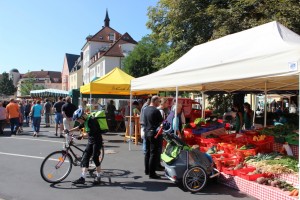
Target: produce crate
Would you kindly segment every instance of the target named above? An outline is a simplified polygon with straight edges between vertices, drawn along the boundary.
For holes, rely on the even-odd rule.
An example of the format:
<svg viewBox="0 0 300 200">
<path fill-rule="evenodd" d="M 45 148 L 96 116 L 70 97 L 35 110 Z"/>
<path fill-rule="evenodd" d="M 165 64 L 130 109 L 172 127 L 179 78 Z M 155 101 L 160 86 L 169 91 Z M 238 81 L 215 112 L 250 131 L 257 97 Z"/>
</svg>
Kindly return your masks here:
<svg viewBox="0 0 300 200">
<path fill-rule="evenodd" d="M 201 143 L 204 144 L 217 144 L 222 141 L 221 140 L 220 138 L 201 138 Z"/>
<path fill-rule="evenodd" d="M 222 170 L 223 173 L 234 176 L 237 176 L 238 172 L 238 170 L 231 169 L 233 168 L 231 167 L 223 167 Z"/>
<path fill-rule="evenodd" d="M 234 167 L 239 164 L 239 162 L 237 158 L 216 158 L 212 157 L 215 163 L 218 170 L 222 171 L 224 169 L 222 168 Z"/>
<path fill-rule="evenodd" d="M 256 178 L 265 177 L 265 174 L 257 174 L 249 175 L 246 173 L 240 173 L 239 176 L 240 177 L 246 180 L 252 181 L 256 181 L 258 179 Z"/>
<path fill-rule="evenodd" d="M 223 150 L 224 152 L 225 153 L 232 154 L 234 153 L 236 148 L 236 144 L 234 143 L 218 143 L 217 148 L 219 150 Z"/>
<path fill-rule="evenodd" d="M 253 148 L 255 149 L 240 150 L 242 149 L 235 149 L 236 152 L 238 152 L 242 153 L 245 157 L 252 156 L 256 155 L 258 152 L 258 148 Z"/>
<path fill-rule="evenodd" d="M 257 131 L 253 130 L 246 130 L 244 131 L 243 131 L 245 135 L 249 136 L 253 136 L 251 137 L 256 136 L 259 134 Z"/>
<path fill-rule="evenodd" d="M 252 141 L 248 143 L 254 144 L 258 149 L 257 148 L 257 152 L 262 153 L 269 153 L 273 152 L 274 139 L 275 138 L 271 136 L 267 136 L 265 140 L 261 141 Z"/>
<path fill-rule="evenodd" d="M 243 136 L 236 137 L 234 138 L 234 142 L 237 144 L 243 145 L 248 144 L 249 136 L 245 135 L 241 135 Z"/>
<path fill-rule="evenodd" d="M 225 135 L 221 135 L 219 136 L 222 142 L 224 142 L 231 143 L 235 141 L 236 134 L 223 134 Z"/>
<path fill-rule="evenodd" d="M 253 167 L 249 167 L 251 166 L 247 167 L 237 170 L 237 176 L 241 176 L 242 174 L 246 174 L 250 172 L 252 172 L 257 168 Z"/>
<path fill-rule="evenodd" d="M 231 158 L 235 155 L 232 154 L 224 153 L 220 154 L 210 154 L 211 157 L 217 159 Z"/>
</svg>

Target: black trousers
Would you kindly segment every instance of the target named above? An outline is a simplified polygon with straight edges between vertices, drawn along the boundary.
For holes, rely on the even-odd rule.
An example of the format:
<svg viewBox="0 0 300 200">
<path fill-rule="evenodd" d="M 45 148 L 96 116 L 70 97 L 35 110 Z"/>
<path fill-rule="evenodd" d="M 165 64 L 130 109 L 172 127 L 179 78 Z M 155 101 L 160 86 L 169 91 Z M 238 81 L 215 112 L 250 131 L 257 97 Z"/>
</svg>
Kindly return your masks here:
<svg viewBox="0 0 300 200">
<path fill-rule="evenodd" d="M 81 162 L 81 167 L 89 168 L 89 161 L 92 156 L 93 156 L 93 160 L 96 166 L 96 167 L 100 166 L 99 158 L 100 154 L 100 150 L 102 147 L 102 140 L 100 144 L 100 142 L 98 142 L 94 144 L 87 144 L 86 148 L 83 154 Z"/>
<path fill-rule="evenodd" d="M 144 163 L 145 165 L 145 173 L 149 174 L 149 176 L 151 176 L 155 175 L 155 172 L 157 164 L 157 160 L 158 160 L 160 155 L 159 152 L 159 144 L 158 140 L 154 138 L 156 132 L 152 131 L 145 133 L 146 145 L 146 150 Z"/>
</svg>

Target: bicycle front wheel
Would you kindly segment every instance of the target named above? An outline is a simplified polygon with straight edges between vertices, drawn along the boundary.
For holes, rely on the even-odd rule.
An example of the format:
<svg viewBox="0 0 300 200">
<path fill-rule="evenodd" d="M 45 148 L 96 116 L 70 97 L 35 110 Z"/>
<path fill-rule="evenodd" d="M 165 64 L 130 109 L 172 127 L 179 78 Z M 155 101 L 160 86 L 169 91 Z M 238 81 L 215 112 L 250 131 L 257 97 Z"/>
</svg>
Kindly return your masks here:
<svg viewBox="0 0 300 200">
<path fill-rule="evenodd" d="M 72 162 L 73 164 L 72 157 L 65 151 L 55 151 L 47 156 L 43 161 L 40 168 L 40 173 L 42 177 L 46 182 L 53 183 L 58 183 L 62 181 L 70 174 L 72 167 Z"/>
</svg>

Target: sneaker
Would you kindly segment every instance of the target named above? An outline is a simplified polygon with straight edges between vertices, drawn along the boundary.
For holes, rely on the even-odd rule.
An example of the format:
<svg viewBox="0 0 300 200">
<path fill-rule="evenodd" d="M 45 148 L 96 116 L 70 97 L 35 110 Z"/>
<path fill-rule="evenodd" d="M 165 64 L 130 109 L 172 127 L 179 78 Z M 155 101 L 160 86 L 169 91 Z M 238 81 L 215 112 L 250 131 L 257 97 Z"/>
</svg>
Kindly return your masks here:
<svg viewBox="0 0 300 200">
<path fill-rule="evenodd" d="M 93 185 L 99 185 L 101 182 L 101 177 L 96 177 L 94 180 Z"/>
<path fill-rule="evenodd" d="M 64 138 L 63 134 L 60 134 L 60 138 Z"/>
<path fill-rule="evenodd" d="M 37 134 L 38 133 L 34 132 L 33 137 L 37 136 Z"/>
<path fill-rule="evenodd" d="M 85 179 L 82 177 L 80 177 L 80 178 L 72 182 L 74 184 L 84 184 L 85 183 Z"/>
</svg>

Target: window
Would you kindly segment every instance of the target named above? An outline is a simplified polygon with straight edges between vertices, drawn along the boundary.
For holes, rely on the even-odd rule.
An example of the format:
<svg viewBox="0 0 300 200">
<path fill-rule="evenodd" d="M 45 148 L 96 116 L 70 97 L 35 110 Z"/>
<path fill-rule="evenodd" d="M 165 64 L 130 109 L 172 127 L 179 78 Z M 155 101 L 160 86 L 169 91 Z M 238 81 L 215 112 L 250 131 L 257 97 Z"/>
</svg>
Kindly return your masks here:
<svg viewBox="0 0 300 200">
<path fill-rule="evenodd" d="M 109 40 L 114 41 L 115 39 L 115 34 L 113 33 L 109 33 Z"/>
</svg>

